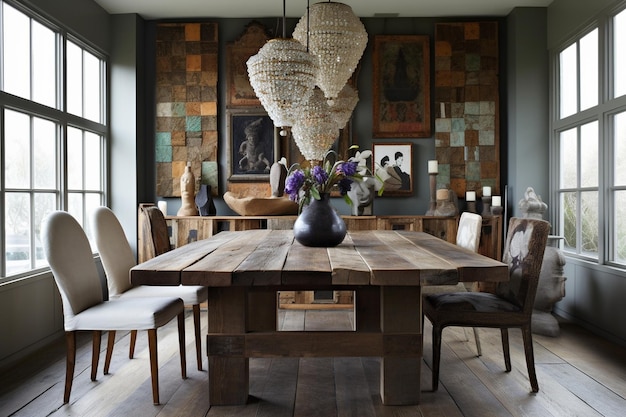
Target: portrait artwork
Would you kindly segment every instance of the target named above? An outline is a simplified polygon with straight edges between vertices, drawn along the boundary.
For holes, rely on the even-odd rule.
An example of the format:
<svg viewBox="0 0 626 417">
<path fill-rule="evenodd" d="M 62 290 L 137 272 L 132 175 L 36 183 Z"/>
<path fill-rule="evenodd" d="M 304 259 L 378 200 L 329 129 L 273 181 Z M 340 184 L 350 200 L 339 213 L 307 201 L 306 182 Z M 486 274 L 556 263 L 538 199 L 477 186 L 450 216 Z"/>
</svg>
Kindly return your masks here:
<svg viewBox="0 0 626 417">
<path fill-rule="evenodd" d="M 256 181 L 260 180 L 269 181 L 269 173 L 271 166 L 275 161 L 277 145 L 276 130 L 270 117 L 265 112 L 249 112 L 235 113 L 231 112 L 230 119 L 230 133 L 231 137 L 230 164 L 231 173 L 229 181 Z"/>
<path fill-rule="evenodd" d="M 409 195 L 413 192 L 412 169 L 412 143 L 392 144 L 388 144 L 373 144 L 373 155 L 374 169 L 376 176 L 381 180 L 376 182 L 376 191 L 383 187 L 383 195 Z"/>
</svg>

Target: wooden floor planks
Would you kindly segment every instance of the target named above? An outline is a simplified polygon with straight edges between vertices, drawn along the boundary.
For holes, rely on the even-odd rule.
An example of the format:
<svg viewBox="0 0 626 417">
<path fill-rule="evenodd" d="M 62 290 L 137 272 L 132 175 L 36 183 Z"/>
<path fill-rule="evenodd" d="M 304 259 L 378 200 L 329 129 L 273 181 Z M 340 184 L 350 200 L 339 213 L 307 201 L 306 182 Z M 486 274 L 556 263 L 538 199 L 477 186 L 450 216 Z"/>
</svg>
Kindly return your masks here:
<svg viewBox="0 0 626 417">
<path fill-rule="evenodd" d="M 483 356 L 477 358 L 473 337 L 468 342 L 462 329 L 449 328 L 444 331 L 440 385 L 438 392 L 431 392 L 431 325 L 425 322 L 424 363 L 422 370 L 422 403 L 418 406 L 391 407 L 382 405 L 378 394 L 380 362 L 377 358 L 267 358 L 250 360 L 250 400 L 245 406 L 210 407 L 207 393 L 207 359 L 204 360 L 204 371 L 196 371 L 191 318 L 186 319 L 188 367 L 188 380 L 180 379 L 176 325 L 172 323 L 159 330 L 159 371 L 161 406 L 152 405 L 146 334 L 139 334 L 134 360 L 128 360 L 128 333 L 117 334 L 110 375 L 102 375 L 105 341 L 104 337 L 97 382 L 90 381 L 90 334 L 80 334 L 76 371 L 70 405 L 62 405 L 65 364 L 64 339 L 60 340 L 29 358 L 17 368 L 3 370 L 0 376 L 0 416 L 76 416 L 111 417 L 115 416 L 164 417 L 176 416 L 221 417 L 301 417 L 318 416 L 393 417 L 578 416 L 621 417 L 626 409 L 626 349 L 606 341 L 571 323 L 563 322 L 560 337 L 534 336 L 535 356 L 540 392 L 532 395 L 529 385 L 520 331 L 510 330 L 512 372 L 505 373 L 499 330 L 480 329 Z M 355 319 L 350 311 L 317 311 L 281 310 L 278 319 L 279 327 L 285 330 L 351 329 Z"/>
</svg>

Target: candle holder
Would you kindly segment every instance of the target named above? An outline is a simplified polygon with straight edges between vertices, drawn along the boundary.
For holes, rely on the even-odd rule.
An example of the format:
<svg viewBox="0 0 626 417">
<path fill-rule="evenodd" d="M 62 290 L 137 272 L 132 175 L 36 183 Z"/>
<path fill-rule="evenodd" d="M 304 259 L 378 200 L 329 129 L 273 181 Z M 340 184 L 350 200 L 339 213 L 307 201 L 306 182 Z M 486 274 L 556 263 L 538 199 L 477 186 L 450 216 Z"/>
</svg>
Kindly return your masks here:
<svg viewBox="0 0 626 417">
<path fill-rule="evenodd" d="M 491 212 L 491 205 L 492 197 L 490 196 L 483 196 L 482 199 L 482 214 L 480 214 L 484 217 L 489 217 L 492 215 Z"/>
<path fill-rule="evenodd" d="M 476 213 L 476 202 L 474 201 L 467 201 L 467 211 L 471 213 Z"/>
<path fill-rule="evenodd" d="M 491 214 L 495 216 L 500 215 L 503 213 L 503 207 L 501 206 L 491 206 Z"/>
<path fill-rule="evenodd" d="M 429 208 L 425 215 L 428 216 L 434 216 L 437 204 L 436 197 L 436 178 L 439 173 L 429 173 L 430 198 Z"/>
</svg>

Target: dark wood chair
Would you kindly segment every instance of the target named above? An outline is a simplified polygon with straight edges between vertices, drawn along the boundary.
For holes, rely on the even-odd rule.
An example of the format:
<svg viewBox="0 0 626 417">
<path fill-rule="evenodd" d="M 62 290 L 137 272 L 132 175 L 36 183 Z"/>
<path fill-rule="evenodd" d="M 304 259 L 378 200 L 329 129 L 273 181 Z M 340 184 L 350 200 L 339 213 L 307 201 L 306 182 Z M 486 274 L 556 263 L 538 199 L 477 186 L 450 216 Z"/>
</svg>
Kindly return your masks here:
<svg viewBox="0 0 626 417">
<path fill-rule="evenodd" d="M 443 328 L 450 326 L 500 328 L 501 333 L 506 372 L 511 370 L 508 334 L 508 328 L 521 328 L 528 371 L 532 392 L 538 392 L 539 388 L 535 372 L 533 346 L 531 327 L 531 317 L 545 248 L 550 228 L 549 223 L 543 220 L 511 218 L 502 261 L 509 265 L 509 281 L 497 284 L 495 293 L 461 292 L 427 295 L 424 299 L 423 312 L 433 325 L 432 336 L 433 361 L 432 366 L 432 383 L 433 391 L 438 390 L 441 348 L 441 339 Z"/>
</svg>

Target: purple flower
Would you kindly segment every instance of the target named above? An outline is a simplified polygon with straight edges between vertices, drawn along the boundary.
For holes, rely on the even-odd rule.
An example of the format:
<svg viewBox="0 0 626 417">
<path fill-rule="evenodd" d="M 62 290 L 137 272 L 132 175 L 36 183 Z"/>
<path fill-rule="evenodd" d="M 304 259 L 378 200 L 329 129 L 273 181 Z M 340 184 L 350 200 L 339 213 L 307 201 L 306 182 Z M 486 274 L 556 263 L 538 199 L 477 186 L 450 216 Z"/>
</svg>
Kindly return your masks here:
<svg viewBox="0 0 626 417">
<path fill-rule="evenodd" d="M 305 179 L 305 175 L 301 170 L 297 170 L 292 173 L 286 180 L 285 191 L 289 196 L 291 201 L 297 201 L 300 188 L 301 188 L 304 183 Z"/>
<path fill-rule="evenodd" d="M 337 171 L 339 172 L 343 172 L 344 175 L 349 177 L 355 175 L 357 170 L 358 164 L 357 162 L 353 161 L 347 161 L 349 162 L 344 162 L 337 167 Z"/>
<path fill-rule="evenodd" d="M 319 165 L 315 165 L 312 170 L 312 175 L 315 181 L 320 185 L 325 183 L 328 179 L 328 175 L 326 171 L 320 166 Z"/>
<path fill-rule="evenodd" d="M 348 191 L 351 189 L 351 185 L 353 181 L 353 180 L 349 178 L 342 178 L 338 183 L 338 188 L 339 186 L 340 193 L 342 196 L 347 195 Z"/>
</svg>

